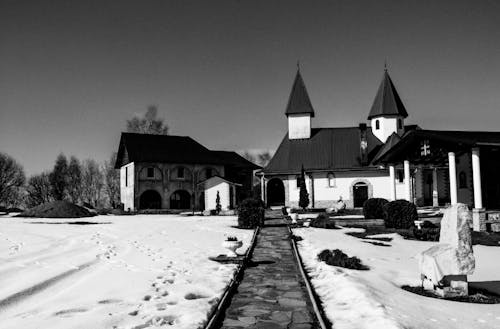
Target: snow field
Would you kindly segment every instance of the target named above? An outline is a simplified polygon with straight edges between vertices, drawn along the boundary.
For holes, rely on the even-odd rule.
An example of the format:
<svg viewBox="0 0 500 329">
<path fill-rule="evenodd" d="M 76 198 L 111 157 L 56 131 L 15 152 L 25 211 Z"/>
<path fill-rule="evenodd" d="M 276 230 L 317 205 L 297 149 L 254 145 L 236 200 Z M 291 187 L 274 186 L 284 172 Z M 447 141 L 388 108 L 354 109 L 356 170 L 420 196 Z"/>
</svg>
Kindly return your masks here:
<svg viewBox="0 0 500 329">
<path fill-rule="evenodd" d="M 253 232 L 249 230 L 241 230 L 231 227 L 237 223 L 234 216 L 186 217 L 170 215 L 139 215 L 135 216 L 99 216 L 83 220 L 102 223 L 97 225 L 72 225 L 55 223 L 76 220 L 72 219 L 8 218 L 2 216 L 0 231 L 0 322 L 2 328 L 138 328 L 148 326 L 163 326 L 171 328 L 196 328 L 206 321 L 208 313 L 221 295 L 236 269 L 236 265 L 222 265 L 207 258 L 226 252 L 221 244 L 227 234 L 236 236 L 245 243 L 237 252 L 243 252 L 248 248 Z"/>
<path fill-rule="evenodd" d="M 293 229 L 295 235 L 301 236 L 304 240 L 298 242 L 299 251 L 316 292 L 321 300 L 327 316 L 333 323 L 335 329 L 394 328 L 435 328 L 464 329 L 474 328 L 483 329 L 500 328 L 500 304 L 493 305 L 462 303 L 442 300 L 420 296 L 401 289 L 401 285 L 420 285 L 420 277 L 416 255 L 432 246 L 436 242 L 428 242 L 405 240 L 397 234 L 381 235 L 392 237 L 391 247 L 377 246 L 364 242 L 360 239 L 344 234 L 350 231 L 364 231 L 360 229 L 351 229 L 331 230 L 312 228 Z M 473 246 L 476 259 L 476 269 L 474 274 L 468 277 L 469 282 L 498 281 L 500 277 L 500 247 Z M 357 256 L 370 267 L 370 271 L 359 271 L 330 266 L 317 260 L 317 254 L 324 249 L 341 249 L 350 256 Z"/>
</svg>

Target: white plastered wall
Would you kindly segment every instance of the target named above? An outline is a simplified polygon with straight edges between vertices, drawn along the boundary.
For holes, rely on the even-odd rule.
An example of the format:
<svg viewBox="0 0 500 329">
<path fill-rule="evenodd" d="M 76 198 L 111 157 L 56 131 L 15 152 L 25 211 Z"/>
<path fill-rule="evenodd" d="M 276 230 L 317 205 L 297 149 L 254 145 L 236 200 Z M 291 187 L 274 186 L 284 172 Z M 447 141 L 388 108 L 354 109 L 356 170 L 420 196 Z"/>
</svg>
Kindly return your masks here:
<svg viewBox="0 0 500 329">
<path fill-rule="evenodd" d="M 310 138 L 311 134 L 311 118 L 309 114 L 292 114 L 288 116 L 288 127 L 289 139 L 305 139 Z"/>
<path fill-rule="evenodd" d="M 120 170 L 120 199 L 124 206 L 124 210 L 135 210 L 134 199 L 134 195 L 135 177 L 134 172 L 135 168 L 135 164 L 133 162 L 128 164 L 121 167 Z M 126 172 L 127 174 L 128 177 L 126 177 Z"/>
<path fill-rule="evenodd" d="M 398 129 L 398 119 L 403 120 L 403 128 L 404 128 L 404 120 L 400 117 L 376 117 L 371 120 L 371 126 L 372 132 L 381 142 L 385 143 L 388 137 L 392 135 L 395 131 L 400 136 L 404 133 L 404 129 L 400 129 Z M 380 122 L 379 123 L 379 129 L 376 129 L 376 121 Z"/>
<path fill-rule="evenodd" d="M 226 182 L 222 180 L 211 180 L 205 184 L 205 210 L 216 210 L 216 201 L 217 191 L 219 192 L 220 202 L 222 210 L 228 210 L 230 207 L 230 190 L 231 186 Z"/>
</svg>

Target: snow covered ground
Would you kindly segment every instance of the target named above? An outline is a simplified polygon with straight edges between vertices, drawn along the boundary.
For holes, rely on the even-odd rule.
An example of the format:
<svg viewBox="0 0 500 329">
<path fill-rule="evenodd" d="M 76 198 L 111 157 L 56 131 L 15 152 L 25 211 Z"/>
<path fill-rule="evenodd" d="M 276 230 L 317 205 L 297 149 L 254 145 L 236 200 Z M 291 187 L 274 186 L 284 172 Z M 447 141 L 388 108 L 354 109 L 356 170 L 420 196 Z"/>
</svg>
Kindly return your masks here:
<svg viewBox="0 0 500 329">
<path fill-rule="evenodd" d="M 478 328 L 482 329 L 500 328 L 500 304 L 493 305 L 452 302 L 415 295 L 400 288 L 403 284 L 420 285 L 420 276 L 418 272 L 417 254 L 435 244 L 434 242 L 426 242 L 405 240 L 396 234 L 385 235 L 395 238 L 390 243 L 391 247 L 377 246 L 364 242 L 360 239 L 344 234 L 349 231 L 362 231 L 362 229 L 329 230 L 312 228 L 294 229 L 294 234 L 303 237 L 303 241 L 298 242 L 299 250 L 310 276 L 316 292 L 320 297 L 327 315 L 334 324 L 334 329 L 358 329 L 369 328 L 373 329 L 410 328 L 420 329 L 431 328 L 448 329 L 456 328 L 463 329 Z M 495 281 L 500 282 L 500 247 L 473 246 L 476 259 L 476 269 L 474 274 L 468 277 L 470 282 Z M 368 271 L 358 271 L 329 266 L 315 258 L 322 249 L 341 249 L 350 256 L 356 256 L 372 269 Z"/>
<path fill-rule="evenodd" d="M 171 328 L 196 328 L 207 319 L 207 313 L 221 295 L 236 269 L 236 265 L 223 265 L 209 260 L 208 256 L 216 256 L 226 252 L 220 245 L 227 235 L 233 235 L 244 241 L 244 246 L 237 252 L 244 252 L 249 245 L 253 232 L 249 230 L 241 230 L 230 227 L 237 224 L 236 217 L 185 217 L 170 215 L 139 215 L 135 216 L 99 216 L 81 220 L 103 223 L 96 225 L 82 225 L 54 224 L 54 222 L 75 221 L 75 219 L 58 220 L 38 218 L 13 218 L 5 216 L 0 217 L 0 328 L 143 328 L 145 324 L 167 326 Z"/>
</svg>

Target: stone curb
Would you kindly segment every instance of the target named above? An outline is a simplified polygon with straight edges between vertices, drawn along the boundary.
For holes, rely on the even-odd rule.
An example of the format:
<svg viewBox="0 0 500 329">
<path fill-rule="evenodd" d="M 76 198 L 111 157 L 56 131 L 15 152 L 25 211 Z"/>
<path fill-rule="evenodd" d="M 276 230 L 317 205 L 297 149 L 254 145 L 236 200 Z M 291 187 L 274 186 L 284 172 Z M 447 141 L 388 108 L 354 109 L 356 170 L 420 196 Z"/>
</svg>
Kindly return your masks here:
<svg viewBox="0 0 500 329">
<path fill-rule="evenodd" d="M 329 321 L 324 314 L 324 310 L 317 305 L 321 305 L 319 298 L 313 289 L 311 285 L 309 277 L 304 269 L 304 265 L 303 263 L 297 247 L 296 242 L 293 238 L 290 238 L 295 257 L 297 262 L 299 266 L 300 271 L 305 283 L 308 294 L 313 307 L 313 309 L 322 329 L 328 329 L 333 327 Z M 293 232 L 288 224 L 287 227 L 291 236 L 293 235 Z M 327 323 L 331 326 L 327 326 L 326 324 Z"/>
<path fill-rule="evenodd" d="M 220 320 L 225 314 L 226 309 L 228 306 L 231 300 L 230 296 L 234 295 L 235 292 L 243 276 L 244 270 L 247 266 L 248 261 L 251 257 L 257 241 L 257 237 L 260 231 L 260 227 L 258 227 L 254 232 L 250 245 L 246 253 L 242 264 L 238 266 L 233 277 L 228 285 L 225 290 L 221 298 L 211 313 L 209 317 L 206 325 L 203 329 L 212 329 L 219 328 L 221 325 Z"/>
</svg>

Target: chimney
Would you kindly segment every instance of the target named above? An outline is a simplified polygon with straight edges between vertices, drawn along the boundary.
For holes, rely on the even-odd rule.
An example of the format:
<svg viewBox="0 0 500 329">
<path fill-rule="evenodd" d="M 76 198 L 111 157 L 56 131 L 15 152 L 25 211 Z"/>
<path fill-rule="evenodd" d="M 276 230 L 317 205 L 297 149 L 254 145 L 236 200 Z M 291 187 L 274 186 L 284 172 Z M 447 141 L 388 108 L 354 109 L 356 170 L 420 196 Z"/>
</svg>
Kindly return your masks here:
<svg viewBox="0 0 500 329">
<path fill-rule="evenodd" d="M 366 123 L 361 123 L 359 124 L 360 138 L 360 161 L 362 166 L 364 166 L 368 164 L 368 158 L 367 149 L 368 145 L 367 138 L 367 127 Z"/>
</svg>

